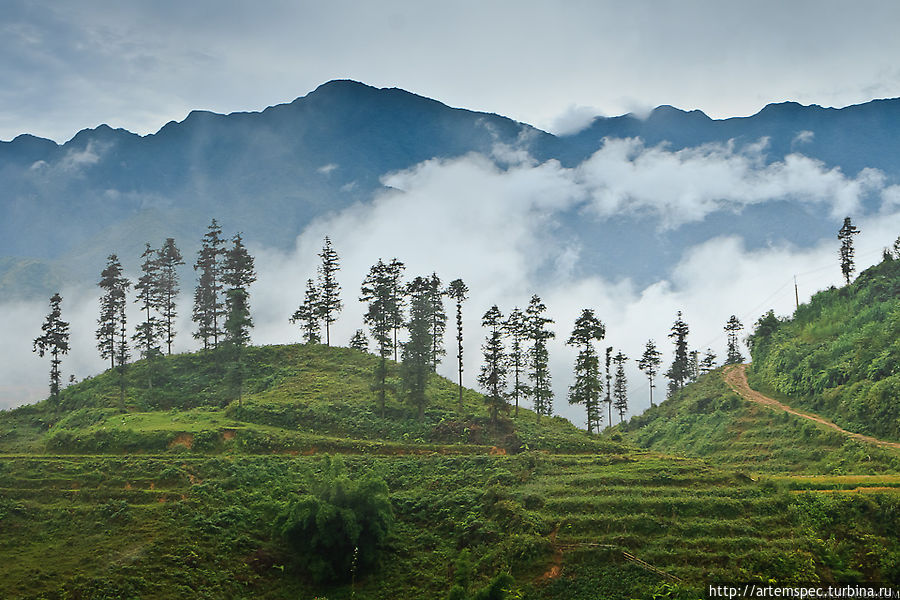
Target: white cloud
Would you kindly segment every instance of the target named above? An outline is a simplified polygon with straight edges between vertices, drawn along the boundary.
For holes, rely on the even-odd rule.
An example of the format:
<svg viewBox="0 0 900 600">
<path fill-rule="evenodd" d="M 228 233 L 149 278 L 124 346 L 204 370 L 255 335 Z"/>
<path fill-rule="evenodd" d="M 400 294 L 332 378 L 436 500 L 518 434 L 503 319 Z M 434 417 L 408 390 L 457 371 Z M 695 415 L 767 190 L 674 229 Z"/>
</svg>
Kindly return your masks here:
<svg viewBox="0 0 900 600">
<path fill-rule="evenodd" d="M 571 104 L 562 113 L 555 117 L 549 127 L 549 131 L 554 134 L 562 136 L 573 135 L 589 127 L 597 117 L 602 116 L 601 110 L 593 107 Z"/>
<path fill-rule="evenodd" d="M 391 188 L 367 204 L 359 204 L 311 223 L 298 237 L 294 252 L 267 249 L 263 240 L 248 240 L 260 275 L 251 290 L 255 344 L 297 342 L 300 332 L 287 321 L 301 300 L 306 279 L 315 275 L 323 237 L 328 234 L 340 256 L 344 309 L 332 331 L 333 343 L 344 345 L 362 324 L 363 305 L 357 301 L 361 281 L 378 258 L 405 261 L 407 277 L 437 272 L 445 282 L 461 276 L 472 292 L 464 307 L 466 385 L 474 387 L 484 334 L 480 327 L 481 315 L 495 302 L 506 315 L 515 306 L 524 307 L 534 292 L 544 299 L 558 334 L 550 347 L 556 411 L 583 425 L 583 408 L 568 406 L 565 396 L 575 352 L 564 343 L 581 308 L 594 308 L 609 330 L 601 348 L 610 345 L 628 354 L 632 412 L 639 412 L 648 406 L 646 380 L 634 365 L 648 339 L 653 338 L 669 359 L 668 333 L 677 310 L 682 310 L 691 328 L 690 347 L 702 350 L 710 346 L 721 358 L 724 353 L 724 322 L 735 313 L 748 329 L 767 308 L 786 315 L 793 309 L 793 275 L 798 275 L 801 302 L 820 289 L 840 282 L 833 235 L 812 247 L 800 248 L 787 243 L 749 250 L 738 236 L 713 237 L 685 249 L 676 266 L 640 288 L 630 279 L 611 281 L 580 267 L 581 241 L 560 228 L 561 215 L 589 204 L 600 228 L 615 211 L 626 210 L 680 222 L 668 214 L 686 209 L 698 220 L 711 212 L 781 198 L 820 203 L 825 211 L 843 210 L 865 193 L 885 192 L 880 213 L 854 219 L 863 233 L 856 239 L 859 269 L 880 259 L 882 247 L 891 243 L 900 231 L 900 211 L 894 187 L 886 188 L 875 171 L 850 178 L 796 154 L 783 163 L 764 165 L 758 150 L 746 151 L 727 146 L 675 152 L 660 148 L 645 148 L 633 140 L 608 144 L 581 166 L 569 170 L 553 160 L 539 165 L 526 161 L 501 170 L 489 158 L 473 155 L 453 160 L 433 160 L 383 178 Z M 5 343 L 0 346 L 0 407 L 36 400 L 45 395 L 47 363 L 29 352 L 47 309 L 44 305 L 9 304 L 1 307 Z M 105 368 L 94 347 L 97 300 L 96 288 L 64 290 L 64 317 L 73 323 L 73 349 L 62 368 L 81 377 Z M 176 351 L 196 348 L 189 321 L 191 280 L 184 280 Z M 455 359 L 450 351 L 439 371 L 453 378 Z M 609 190 L 622 200 L 607 204 Z M 663 396 L 664 380 L 659 377 L 658 399 Z"/>
<path fill-rule="evenodd" d="M 724 210 L 738 211 L 745 206 L 776 200 L 789 200 L 824 205 L 836 217 L 857 212 L 864 196 L 879 191 L 884 182 L 883 173 L 873 169 L 864 169 L 855 177 L 847 177 L 837 168 L 829 169 L 819 161 L 797 154 L 788 155 L 784 160 L 766 164 L 763 143 L 738 148 L 733 144 L 713 144 L 673 151 L 663 145 L 647 148 L 640 139 L 607 139 L 599 150 L 577 168 L 576 177 L 592 197 L 592 210 L 602 218 L 624 213 L 629 214 L 659 216 L 664 228 L 673 228 L 687 223 L 700 221 L 713 212 Z"/>
</svg>

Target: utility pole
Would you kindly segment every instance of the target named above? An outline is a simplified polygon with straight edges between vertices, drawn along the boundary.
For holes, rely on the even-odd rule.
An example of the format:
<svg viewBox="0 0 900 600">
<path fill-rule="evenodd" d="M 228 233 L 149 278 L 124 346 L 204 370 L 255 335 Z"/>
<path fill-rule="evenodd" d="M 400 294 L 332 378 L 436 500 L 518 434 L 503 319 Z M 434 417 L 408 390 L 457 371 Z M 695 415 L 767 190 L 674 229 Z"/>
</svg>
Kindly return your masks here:
<svg viewBox="0 0 900 600">
<path fill-rule="evenodd" d="M 795 292 L 795 303 L 797 310 L 799 307 L 799 299 L 797 282 L 796 275 L 794 276 Z"/>
</svg>

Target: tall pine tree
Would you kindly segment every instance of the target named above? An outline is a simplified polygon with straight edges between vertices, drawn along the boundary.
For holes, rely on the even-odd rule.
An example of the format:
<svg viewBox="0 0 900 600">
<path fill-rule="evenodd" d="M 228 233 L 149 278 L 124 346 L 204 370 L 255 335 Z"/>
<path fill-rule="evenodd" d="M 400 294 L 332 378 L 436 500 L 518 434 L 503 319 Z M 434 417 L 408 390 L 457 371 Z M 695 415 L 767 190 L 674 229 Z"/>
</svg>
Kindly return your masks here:
<svg viewBox="0 0 900 600">
<path fill-rule="evenodd" d="M 144 259 L 141 265 L 141 275 L 135 284 L 136 295 L 135 302 L 139 304 L 142 315 L 142 320 L 136 327 L 136 332 L 133 338 L 137 345 L 141 356 L 151 362 L 154 356 L 160 353 L 163 331 L 161 322 L 157 315 L 162 303 L 162 292 L 159 255 L 147 242 L 144 253 L 140 257 Z M 148 382 L 152 388 L 152 376 Z"/>
<path fill-rule="evenodd" d="M 529 351 L 530 367 L 529 376 L 531 383 L 531 392 L 535 410 L 539 422 L 542 415 L 551 416 L 553 411 L 553 396 L 549 366 L 549 356 L 547 348 L 548 340 L 555 337 L 555 333 L 546 328 L 555 321 L 545 316 L 546 307 L 538 295 L 533 295 L 525 312 L 527 336 L 531 343 Z"/>
<path fill-rule="evenodd" d="M 381 416 L 385 417 L 385 408 L 387 385 L 387 358 L 393 350 L 393 341 L 391 335 L 394 330 L 394 317 L 397 312 L 396 304 L 399 298 L 394 289 L 395 273 L 391 266 L 379 259 L 376 265 L 372 266 L 361 287 L 360 301 L 367 303 L 367 311 L 364 316 L 364 321 L 369 327 L 377 347 L 379 359 L 375 369 L 375 383 L 374 388 L 378 393 L 378 403 Z"/>
<path fill-rule="evenodd" d="M 458 373 L 459 409 L 461 412 L 463 405 L 463 330 L 462 303 L 467 299 L 468 289 L 462 279 L 455 279 L 450 283 L 447 291 L 447 295 L 456 301 L 457 347 Z"/>
<path fill-rule="evenodd" d="M 638 363 L 638 368 L 646 374 L 648 378 L 650 401 L 651 407 L 654 406 L 653 397 L 653 391 L 655 387 L 655 377 L 658 373 L 661 362 L 661 352 L 658 351 L 653 340 L 648 340 L 643 354 Z"/>
<path fill-rule="evenodd" d="M 624 421 L 624 416 L 628 409 L 627 386 L 627 381 L 624 366 L 628 359 L 620 350 L 612 360 L 616 365 L 615 377 L 613 394 L 614 398 L 614 406 L 620 417 L 620 423 Z"/>
<path fill-rule="evenodd" d="M 110 361 L 110 368 L 115 368 L 122 356 L 127 354 L 127 348 L 120 351 L 118 347 L 121 343 L 121 330 L 124 329 L 126 319 L 125 314 L 127 291 L 130 286 L 130 282 L 123 274 L 122 264 L 114 253 L 108 257 L 106 266 L 101 273 L 101 279 L 98 285 L 103 291 L 100 300 L 100 314 L 96 335 L 98 342 L 97 346 L 102 358 Z"/>
<path fill-rule="evenodd" d="M 244 348 L 250 343 L 250 330 L 253 326 L 250 310 L 248 288 L 256 279 L 254 260 L 243 243 L 242 237 L 239 232 L 232 239 L 232 246 L 226 253 L 222 273 L 222 280 L 226 289 L 225 296 L 226 316 L 224 326 L 225 339 L 230 360 L 229 379 L 232 389 L 239 402 L 239 408 L 242 407 L 242 388 L 245 375 Z"/>
<path fill-rule="evenodd" d="M 403 312 L 405 305 L 405 287 L 402 280 L 405 268 L 404 264 L 395 257 L 387 267 L 389 276 L 391 296 L 389 317 L 393 334 L 393 344 L 394 360 L 397 361 L 398 346 L 398 333 L 404 322 L 404 317 Z"/>
<path fill-rule="evenodd" d="M 605 351 L 605 367 L 606 389 L 605 401 L 608 409 L 608 426 L 612 426 L 612 380 L 611 367 L 613 347 L 607 347 Z"/>
<path fill-rule="evenodd" d="M 431 320 L 433 308 L 432 301 L 432 283 L 429 278 L 417 277 L 407 286 L 407 294 L 410 298 L 408 328 L 409 338 L 403 345 L 401 365 L 400 369 L 401 381 L 408 400 L 417 410 L 417 420 L 423 422 L 426 403 L 425 392 L 429 374 L 432 370 L 432 324 Z"/>
<path fill-rule="evenodd" d="M 429 311 L 428 316 L 430 327 L 430 333 L 432 346 L 430 350 L 430 362 L 432 372 L 436 371 L 437 366 L 441 359 L 446 353 L 443 347 L 443 337 L 446 329 L 447 317 L 443 302 L 444 290 L 441 285 L 441 280 L 435 272 L 428 280 L 428 289 Z"/>
<path fill-rule="evenodd" d="M 59 293 L 55 293 L 50 299 L 50 311 L 42 327 L 42 334 L 33 341 L 33 351 L 38 353 L 42 359 L 47 352 L 51 355 L 50 384 L 50 397 L 57 401 L 60 389 L 60 366 L 61 362 L 60 355 L 66 355 L 69 350 L 69 323 L 62 320 L 61 315 L 61 303 L 62 299 Z"/>
<path fill-rule="evenodd" d="M 504 332 L 511 342 L 508 357 L 509 365 L 512 371 L 513 381 L 512 395 L 514 400 L 515 416 L 518 416 L 520 397 L 527 397 L 530 393 L 530 388 L 525 382 L 523 370 L 525 366 L 525 348 L 524 343 L 528 337 L 527 325 L 524 313 L 517 306 L 511 312 L 504 323 Z"/>
<path fill-rule="evenodd" d="M 160 311 L 165 329 L 165 339 L 168 355 L 172 354 L 172 345 L 176 334 L 174 323 L 177 316 L 177 307 L 176 302 L 180 289 L 178 278 L 177 267 L 184 264 L 183 258 L 173 238 L 167 238 L 159 252 L 160 295 L 161 302 Z"/>
<path fill-rule="evenodd" d="M 855 270 L 853 236 L 858 234 L 861 231 L 853 225 L 849 216 L 845 218 L 844 223 L 837 236 L 841 243 L 839 252 L 842 274 L 844 277 L 847 285 L 849 285 L 852 274 Z"/>
<path fill-rule="evenodd" d="M 569 389 L 569 404 L 583 404 L 586 411 L 586 422 L 589 433 L 599 432 L 602 415 L 600 407 L 602 387 L 599 359 L 593 343 L 599 341 L 605 337 L 605 327 L 591 309 L 584 309 L 576 321 L 572 334 L 566 343 L 579 349 L 574 368 L 574 383 Z"/>
<path fill-rule="evenodd" d="M 326 338 L 326 345 L 330 346 L 330 325 L 336 321 L 338 315 L 343 307 L 340 297 L 341 288 L 336 279 L 336 272 L 340 269 L 339 258 L 328 236 L 325 236 L 322 252 L 318 255 L 322 261 L 318 269 L 319 284 L 318 305 L 318 312 L 325 326 Z"/>
<path fill-rule="evenodd" d="M 223 285 L 221 279 L 222 262 L 225 252 L 222 230 L 213 218 L 203 239 L 194 268 L 198 273 L 198 281 L 195 289 L 192 319 L 197 324 L 197 329 L 193 334 L 193 338 L 202 340 L 204 349 L 217 348 L 224 321 L 224 304 L 222 300 Z"/>
<path fill-rule="evenodd" d="M 669 396 L 683 388 L 686 383 L 690 380 L 691 372 L 690 368 L 687 341 L 687 337 L 689 330 L 687 323 L 683 320 L 681 311 L 678 311 L 676 319 L 668 336 L 673 339 L 675 348 L 673 361 L 666 375 L 669 380 L 668 391 Z"/>
<path fill-rule="evenodd" d="M 503 342 L 503 315 L 495 304 L 483 315 L 482 326 L 488 328 L 488 335 L 482 348 L 484 360 L 478 379 L 479 384 L 486 391 L 485 398 L 489 411 L 491 423 L 496 423 L 500 410 L 506 410 L 508 406 L 506 397 L 507 371 L 507 358 Z"/>
<path fill-rule="evenodd" d="M 729 319 L 724 327 L 727 337 L 727 347 L 725 365 L 735 364 L 739 364 L 743 362 L 744 358 L 739 348 L 738 334 L 744 327 L 738 318 L 733 314 Z"/>
</svg>

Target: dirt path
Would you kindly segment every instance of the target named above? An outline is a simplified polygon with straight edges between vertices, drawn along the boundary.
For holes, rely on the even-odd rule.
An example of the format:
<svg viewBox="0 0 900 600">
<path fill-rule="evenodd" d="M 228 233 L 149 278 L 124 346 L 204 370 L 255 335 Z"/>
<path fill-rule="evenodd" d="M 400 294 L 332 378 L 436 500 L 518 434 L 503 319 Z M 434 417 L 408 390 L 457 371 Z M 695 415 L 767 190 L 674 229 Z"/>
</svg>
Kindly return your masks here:
<svg viewBox="0 0 900 600">
<path fill-rule="evenodd" d="M 723 377 L 732 389 L 747 400 L 777 410 L 782 410 L 792 414 L 821 424 L 849 437 L 865 442 L 893 448 L 900 450 L 900 443 L 881 440 L 873 437 L 851 432 L 841 428 L 835 424 L 817 415 L 798 411 L 777 400 L 764 395 L 750 388 L 746 376 L 747 364 L 728 366 L 723 372 Z"/>
</svg>

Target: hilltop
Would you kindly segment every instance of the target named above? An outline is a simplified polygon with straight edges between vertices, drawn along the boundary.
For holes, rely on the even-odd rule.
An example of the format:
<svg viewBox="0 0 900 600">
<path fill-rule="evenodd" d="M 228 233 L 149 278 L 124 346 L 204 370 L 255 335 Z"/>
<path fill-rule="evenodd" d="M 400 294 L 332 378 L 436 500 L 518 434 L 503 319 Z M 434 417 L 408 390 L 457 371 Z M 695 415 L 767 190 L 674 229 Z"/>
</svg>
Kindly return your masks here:
<svg viewBox="0 0 900 600">
<path fill-rule="evenodd" d="M 207 351 L 163 357 L 154 361 L 152 386 L 146 360 L 137 361 L 126 368 L 124 394 L 120 387 L 120 373 L 112 369 L 62 390 L 58 398 L 0 413 L 0 452 L 164 452 L 179 448 L 199 452 L 336 452 L 401 454 L 407 452 L 477 453 L 515 453 L 530 449 L 592 453 L 618 445 L 594 438 L 561 417 L 544 418 L 539 425 L 534 412 L 520 407 L 519 416 L 503 414 L 496 424 L 491 424 L 481 394 L 464 389 L 462 409 L 458 404 L 458 387 L 443 377 L 431 375 L 427 392 L 429 403 L 423 423 L 416 420 L 416 412 L 396 394 L 390 394 L 383 419 L 377 412 L 371 383 L 377 357 L 361 351 L 345 348 L 297 344 L 247 348 L 243 392 L 238 398 L 225 377 L 228 366 L 223 352 Z M 397 366 L 391 361 L 390 375 L 397 389 Z"/>
</svg>

